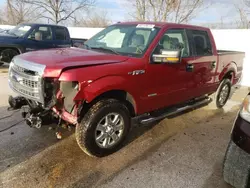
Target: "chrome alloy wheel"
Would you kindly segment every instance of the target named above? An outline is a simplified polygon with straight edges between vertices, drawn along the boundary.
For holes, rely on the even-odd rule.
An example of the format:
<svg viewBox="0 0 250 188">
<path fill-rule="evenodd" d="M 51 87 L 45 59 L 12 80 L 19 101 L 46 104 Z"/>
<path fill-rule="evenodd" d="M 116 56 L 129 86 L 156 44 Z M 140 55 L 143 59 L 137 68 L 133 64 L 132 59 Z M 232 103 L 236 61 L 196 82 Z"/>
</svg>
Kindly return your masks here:
<svg viewBox="0 0 250 188">
<path fill-rule="evenodd" d="M 228 85 L 226 85 L 222 88 L 219 98 L 219 103 L 222 105 L 225 103 L 228 97 L 229 93 L 230 90 Z"/>
<path fill-rule="evenodd" d="M 98 146 L 102 148 L 109 148 L 119 142 L 123 134 L 125 126 L 124 125 L 124 120 L 122 116 L 120 114 L 116 113 L 110 113 L 101 119 L 101 120 L 98 124 L 95 131 L 95 140 Z"/>
</svg>

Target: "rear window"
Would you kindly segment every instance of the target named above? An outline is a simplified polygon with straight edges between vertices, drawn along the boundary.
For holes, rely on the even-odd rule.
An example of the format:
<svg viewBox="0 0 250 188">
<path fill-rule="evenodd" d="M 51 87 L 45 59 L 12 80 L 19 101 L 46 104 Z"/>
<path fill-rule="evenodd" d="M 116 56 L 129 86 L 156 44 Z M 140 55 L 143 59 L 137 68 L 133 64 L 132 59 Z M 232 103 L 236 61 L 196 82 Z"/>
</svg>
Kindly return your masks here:
<svg viewBox="0 0 250 188">
<path fill-rule="evenodd" d="M 65 28 L 64 28 L 59 27 L 55 28 L 55 39 L 58 40 L 66 40 L 67 38 L 67 36 Z"/>
</svg>

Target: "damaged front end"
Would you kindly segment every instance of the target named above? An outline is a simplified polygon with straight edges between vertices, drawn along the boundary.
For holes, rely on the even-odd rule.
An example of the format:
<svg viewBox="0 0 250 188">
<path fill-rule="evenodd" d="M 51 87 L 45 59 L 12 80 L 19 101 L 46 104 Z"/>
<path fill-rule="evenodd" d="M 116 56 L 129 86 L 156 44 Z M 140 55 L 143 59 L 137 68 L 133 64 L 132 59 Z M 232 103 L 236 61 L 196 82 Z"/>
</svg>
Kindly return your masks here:
<svg viewBox="0 0 250 188">
<path fill-rule="evenodd" d="M 75 81 L 70 82 L 66 81 L 61 81 L 59 84 L 59 90 L 57 91 L 56 98 L 56 102 L 54 106 L 52 108 L 53 112 L 59 116 L 59 118 L 63 119 L 65 121 L 70 124 L 75 125 L 77 124 L 77 118 L 78 108 L 79 104 L 75 102 L 74 103 L 74 99 L 77 94 L 79 90 L 79 83 Z"/>
<path fill-rule="evenodd" d="M 64 120 L 67 124 L 76 125 L 77 123 L 77 114 L 78 104 L 73 100 L 79 91 L 80 87 L 78 82 L 74 81 L 61 81 L 57 78 L 43 78 L 43 72 L 45 67 L 38 65 L 27 66 L 27 61 L 25 65 L 20 61 L 12 62 L 9 69 L 9 84 L 13 91 L 21 95 L 15 98 L 11 97 L 9 103 L 12 107 L 17 108 L 22 108 L 22 114 L 26 121 L 29 126 L 39 128 L 45 123 L 56 118 L 58 120 Z M 23 68 L 25 67 L 29 67 L 33 69 Z"/>
<path fill-rule="evenodd" d="M 41 128 L 42 125 L 47 123 L 53 121 L 54 119 L 63 120 L 68 124 L 73 125 L 77 125 L 78 104 L 74 102 L 74 99 L 77 94 L 79 90 L 79 86 L 78 82 L 70 82 L 62 81 L 60 82 L 56 79 L 44 79 L 44 99 L 45 103 L 43 104 L 38 102 L 21 96 L 15 97 L 10 96 L 9 102 L 10 106 L 14 109 L 22 108 L 22 115 L 25 120 L 27 125 L 31 127 Z"/>
</svg>

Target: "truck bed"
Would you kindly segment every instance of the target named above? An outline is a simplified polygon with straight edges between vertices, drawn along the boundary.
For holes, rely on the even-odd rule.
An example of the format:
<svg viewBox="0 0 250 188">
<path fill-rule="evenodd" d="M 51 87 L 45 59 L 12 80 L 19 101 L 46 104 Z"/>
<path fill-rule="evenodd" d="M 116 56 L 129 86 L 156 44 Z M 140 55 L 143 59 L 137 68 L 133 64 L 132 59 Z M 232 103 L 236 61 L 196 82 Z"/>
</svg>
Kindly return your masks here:
<svg viewBox="0 0 250 188">
<path fill-rule="evenodd" d="M 218 55 L 222 56 L 221 55 L 235 54 L 244 54 L 245 56 L 245 52 L 237 51 L 221 50 L 217 50 Z"/>
<path fill-rule="evenodd" d="M 73 48 L 74 47 L 79 47 L 85 44 L 83 43 L 87 41 L 87 39 L 73 38 L 71 38 Z"/>
<path fill-rule="evenodd" d="M 219 68 L 221 69 L 221 70 L 229 64 L 231 63 L 235 63 L 237 67 L 237 71 L 235 77 L 235 82 L 236 82 L 241 79 L 243 68 L 243 64 L 245 56 L 245 52 L 237 51 L 221 50 L 217 50 L 219 62 L 220 62 L 220 66 L 223 66 Z"/>
</svg>

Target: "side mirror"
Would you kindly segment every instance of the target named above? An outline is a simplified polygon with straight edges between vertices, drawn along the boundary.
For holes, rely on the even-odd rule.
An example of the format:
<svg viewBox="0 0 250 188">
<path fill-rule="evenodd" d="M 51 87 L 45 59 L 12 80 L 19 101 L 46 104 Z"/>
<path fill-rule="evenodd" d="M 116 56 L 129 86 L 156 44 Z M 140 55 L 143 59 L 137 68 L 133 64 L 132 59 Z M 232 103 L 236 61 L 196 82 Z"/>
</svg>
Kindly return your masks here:
<svg viewBox="0 0 250 188">
<path fill-rule="evenodd" d="M 180 63 L 181 61 L 181 50 L 161 50 L 161 53 L 159 54 L 153 54 L 153 62 L 156 63 L 174 63 L 172 64 Z"/>
</svg>

